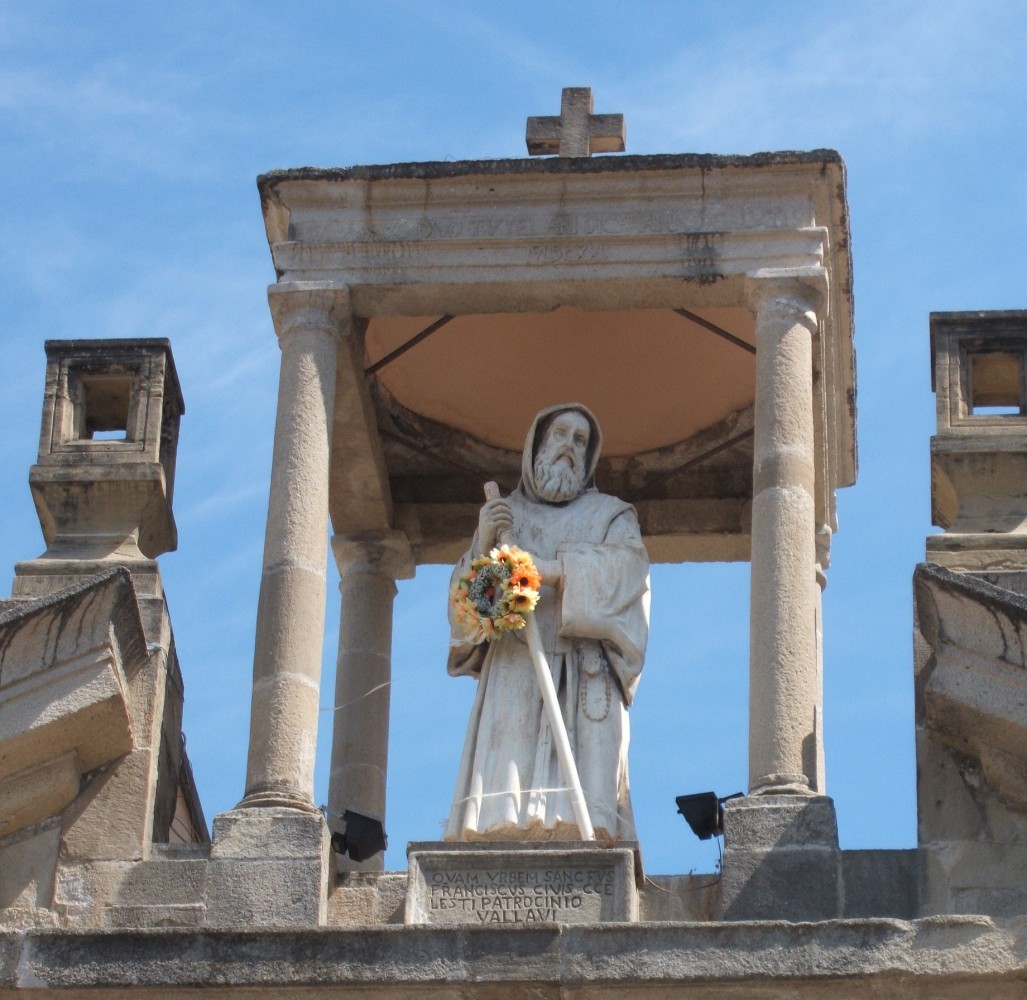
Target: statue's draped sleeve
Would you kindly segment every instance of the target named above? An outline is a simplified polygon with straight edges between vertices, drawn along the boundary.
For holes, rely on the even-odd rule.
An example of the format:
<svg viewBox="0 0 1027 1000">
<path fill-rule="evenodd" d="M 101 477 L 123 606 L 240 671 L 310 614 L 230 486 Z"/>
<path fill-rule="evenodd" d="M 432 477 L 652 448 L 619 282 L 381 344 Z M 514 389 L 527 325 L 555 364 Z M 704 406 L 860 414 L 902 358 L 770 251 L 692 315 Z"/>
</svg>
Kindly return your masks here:
<svg viewBox="0 0 1027 1000">
<path fill-rule="evenodd" d="M 559 634 L 562 638 L 599 640 L 628 705 L 632 701 L 644 660 L 648 633 L 649 603 L 649 563 L 633 508 L 626 507 L 610 524 L 603 543 L 574 542 L 560 546 L 559 555 L 563 568 Z"/>
</svg>

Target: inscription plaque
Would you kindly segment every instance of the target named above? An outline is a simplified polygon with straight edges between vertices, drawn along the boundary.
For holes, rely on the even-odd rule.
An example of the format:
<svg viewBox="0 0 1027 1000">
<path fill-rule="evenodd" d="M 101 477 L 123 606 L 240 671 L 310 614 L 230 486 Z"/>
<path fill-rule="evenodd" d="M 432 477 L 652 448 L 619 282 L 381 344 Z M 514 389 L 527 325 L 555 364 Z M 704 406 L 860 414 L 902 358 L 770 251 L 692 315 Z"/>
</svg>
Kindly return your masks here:
<svg viewBox="0 0 1027 1000">
<path fill-rule="evenodd" d="M 637 920 L 633 850 L 625 847 L 606 849 L 588 845 L 434 844 L 411 844 L 408 849 L 409 871 L 405 922 L 450 925 L 528 927 L 551 923 L 585 923 Z"/>
</svg>

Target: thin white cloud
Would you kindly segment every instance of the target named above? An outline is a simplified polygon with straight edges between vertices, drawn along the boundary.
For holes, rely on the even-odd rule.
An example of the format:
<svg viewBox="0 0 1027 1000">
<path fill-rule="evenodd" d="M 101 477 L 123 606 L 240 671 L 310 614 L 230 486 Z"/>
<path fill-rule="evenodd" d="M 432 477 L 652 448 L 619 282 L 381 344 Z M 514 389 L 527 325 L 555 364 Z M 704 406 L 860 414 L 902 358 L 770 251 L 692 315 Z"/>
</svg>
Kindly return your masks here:
<svg viewBox="0 0 1027 1000">
<path fill-rule="evenodd" d="M 178 505 L 176 518 L 181 527 L 192 522 L 220 520 L 233 515 L 241 508 L 251 508 L 255 502 L 266 501 L 268 490 L 267 484 L 258 480 L 252 480 L 241 484 L 231 483 L 216 488 L 185 506 Z"/>
<path fill-rule="evenodd" d="M 636 131 L 667 148 L 709 149 L 713 137 L 732 151 L 831 144 L 840 145 L 853 141 L 902 142 L 921 138 L 929 130 L 950 128 L 972 112 L 978 127 L 982 116 L 1007 113 L 1009 104 L 990 100 L 1011 86 L 1024 86 L 1022 63 L 1014 48 L 1027 27 L 1027 10 L 938 1 L 927 4 L 875 3 L 832 8 L 784 4 L 767 8 L 754 25 L 741 18 L 728 53 L 705 42 L 687 43 L 669 64 L 640 71 L 634 85 Z"/>
<path fill-rule="evenodd" d="M 138 170 L 162 175 L 183 170 L 182 163 L 170 164 L 197 139 L 187 113 L 170 98 L 183 76 L 174 74 L 148 74 L 127 60 L 111 60 L 90 67 L 83 72 L 66 75 L 67 71 L 55 65 L 31 69 L 8 68 L 0 70 L 0 104 L 8 129 L 50 149 L 54 156 L 59 156 L 77 173 L 103 170 L 114 177 Z"/>
</svg>

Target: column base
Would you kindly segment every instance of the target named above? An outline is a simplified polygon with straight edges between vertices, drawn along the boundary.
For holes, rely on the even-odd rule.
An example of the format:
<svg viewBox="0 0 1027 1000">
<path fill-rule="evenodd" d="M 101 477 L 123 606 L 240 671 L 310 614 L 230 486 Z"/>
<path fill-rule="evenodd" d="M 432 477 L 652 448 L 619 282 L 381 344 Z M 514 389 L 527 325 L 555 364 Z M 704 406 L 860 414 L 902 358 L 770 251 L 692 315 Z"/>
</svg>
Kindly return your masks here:
<svg viewBox="0 0 1027 1000">
<path fill-rule="evenodd" d="M 817 795 L 810 786 L 809 778 L 804 774 L 776 773 L 763 776 L 753 781 L 749 792 L 749 796 L 784 795 L 795 795 L 812 796 Z"/>
<path fill-rule="evenodd" d="M 254 808 L 275 808 L 295 810 L 310 814 L 320 814 L 320 810 L 309 801 L 306 797 L 284 791 L 272 790 L 253 792 L 245 796 L 233 811 Z"/>
<path fill-rule="evenodd" d="M 315 927 L 325 924 L 330 865 L 328 829 L 320 812 L 263 805 L 258 807 L 241 806 L 215 817 L 206 903 L 207 925 L 215 927 L 266 926 L 293 927 Z"/>
<path fill-rule="evenodd" d="M 725 849 L 723 863 L 719 920 L 779 920 L 802 921 L 832 919 L 842 916 L 841 865 L 835 809 L 832 798 L 807 795 L 766 795 L 730 800 L 724 804 Z"/>
</svg>

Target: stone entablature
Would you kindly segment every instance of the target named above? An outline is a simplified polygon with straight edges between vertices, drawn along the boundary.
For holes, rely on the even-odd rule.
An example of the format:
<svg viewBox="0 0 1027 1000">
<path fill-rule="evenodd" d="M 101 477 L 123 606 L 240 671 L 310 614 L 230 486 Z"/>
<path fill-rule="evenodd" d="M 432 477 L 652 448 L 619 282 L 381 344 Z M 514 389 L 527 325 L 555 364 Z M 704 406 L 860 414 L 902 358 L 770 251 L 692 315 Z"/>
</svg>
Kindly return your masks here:
<svg viewBox="0 0 1027 1000">
<path fill-rule="evenodd" d="M 741 156 L 628 156 L 590 160 L 500 160 L 273 171 L 258 179 L 275 266 L 284 280 L 324 280 L 327 273 L 354 289 L 354 307 L 360 315 L 408 311 L 410 298 L 454 306 L 441 312 L 498 311 L 524 303 L 497 301 L 492 296 L 528 283 L 542 285 L 538 309 L 567 304 L 595 305 L 594 282 L 645 279 L 646 292 L 610 285 L 606 298 L 623 306 L 683 305 L 694 294 L 672 289 L 683 278 L 704 287 L 707 302 L 723 298 L 724 288 L 757 267 L 800 267 L 818 263 L 831 269 L 839 283 L 838 304 L 850 294 L 851 272 L 838 188 L 845 176 L 841 160 L 833 150 Z M 482 250 L 496 250 L 487 278 L 460 271 L 483 263 Z M 469 310 L 464 298 L 482 298 L 481 310 Z M 562 281 L 586 282 L 576 288 Z"/>
</svg>

